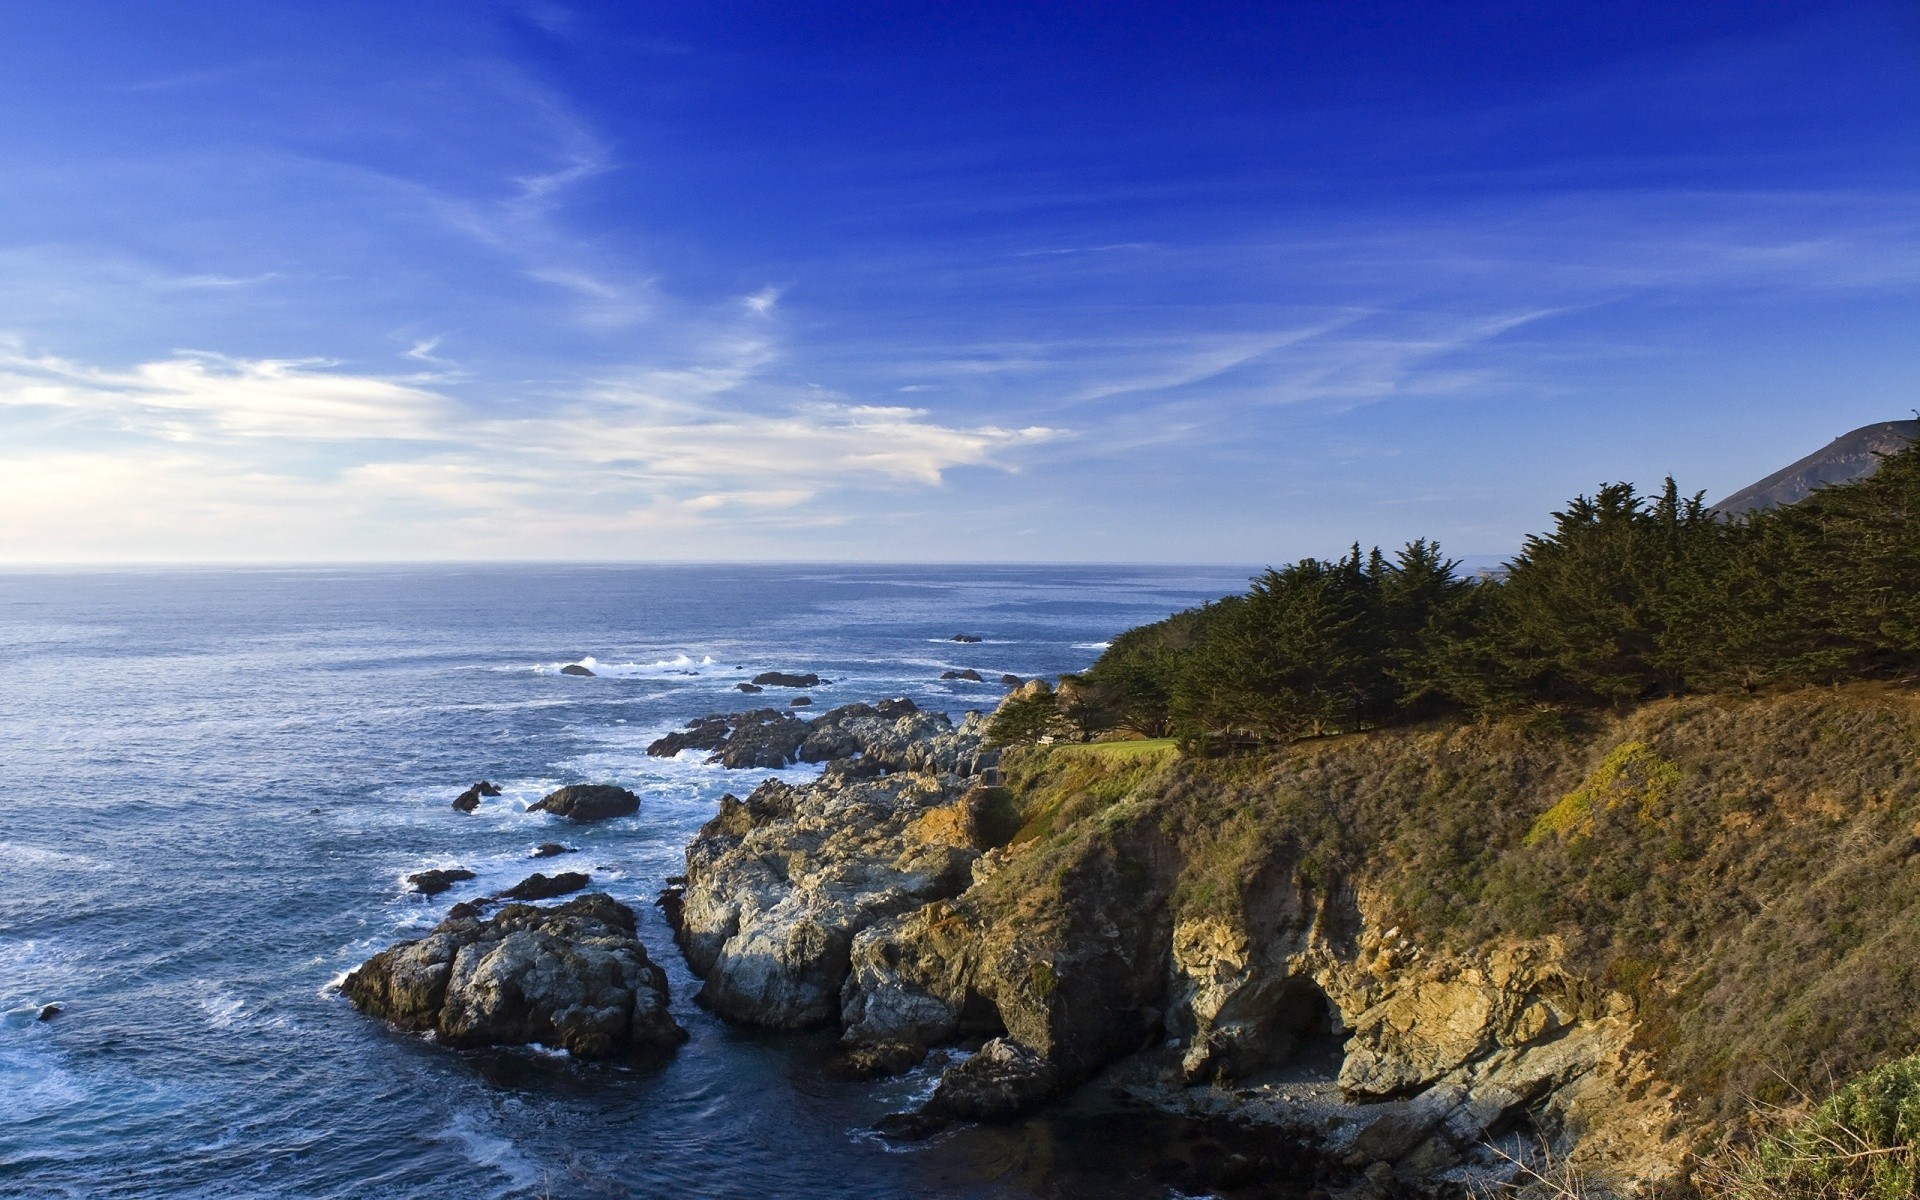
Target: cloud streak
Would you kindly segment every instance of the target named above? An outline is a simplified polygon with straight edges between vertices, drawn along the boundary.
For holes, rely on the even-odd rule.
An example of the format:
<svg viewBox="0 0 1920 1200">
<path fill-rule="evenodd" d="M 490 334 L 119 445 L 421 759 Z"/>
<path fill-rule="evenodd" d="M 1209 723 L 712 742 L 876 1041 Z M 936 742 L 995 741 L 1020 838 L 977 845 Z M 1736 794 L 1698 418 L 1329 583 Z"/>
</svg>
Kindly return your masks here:
<svg viewBox="0 0 1920 1200">
<path fill-rule="evenodd" d="M 337 557 L 342 538 L 379 558 L 383 546 L 399 556 L 496 555 L 591 557 L 597 537 L 711 531 L 723 524 L 800 526 L 843 519 L 819 505 L 850 491 L 938 488 L 955 469 L 1018 470 L 1020 452 L 1065 436 L 1058 428 L 945 423 L 920 408 L 856 403 L 835 397 L 752 403 L 738 392 L 753 378 L 750 365 L 642 375 L 637 381 L 605 382 L 538 416 L 504 417 L 475 409 L 419 377 L 356 373 L 324 360 L 257 360 L 190 352 L 120 370 L 12 350 L 0 352 L 0 432 L 15 451 L 0 458 L 0 540 L 14 559 L 180 558 L 181 530 L 197 530 L 190 544 L 263 557 Z"/>
</svg>

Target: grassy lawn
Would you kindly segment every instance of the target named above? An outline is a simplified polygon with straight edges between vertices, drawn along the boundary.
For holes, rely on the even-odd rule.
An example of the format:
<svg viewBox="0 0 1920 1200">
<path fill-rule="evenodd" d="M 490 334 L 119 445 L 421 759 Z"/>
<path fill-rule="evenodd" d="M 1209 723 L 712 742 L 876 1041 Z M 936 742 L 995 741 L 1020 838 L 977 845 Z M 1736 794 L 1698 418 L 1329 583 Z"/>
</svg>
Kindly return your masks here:
<svg viewBox="0 0 1920 1200">
<path fill-rule="evenodd" d="M 1172 751 L 1176 745 L 1173 738 L 1150 739 L 1080 744 L 1056 744 L 1051 748 L 1056 752 L 1067 752 L 1092 755 L 1108 760 L 1130 759 Z"/>
</svg>

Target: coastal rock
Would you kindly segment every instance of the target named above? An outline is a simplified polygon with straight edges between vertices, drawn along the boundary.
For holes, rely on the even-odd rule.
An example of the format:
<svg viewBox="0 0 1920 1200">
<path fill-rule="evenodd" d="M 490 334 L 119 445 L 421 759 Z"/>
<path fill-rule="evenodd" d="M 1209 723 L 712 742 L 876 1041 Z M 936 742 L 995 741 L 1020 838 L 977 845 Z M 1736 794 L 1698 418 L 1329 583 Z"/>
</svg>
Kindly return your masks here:
<svg viewBox="0 0 1920 1200">
<path fill-rule="evenodd" d="M 915 773 L 858 781 L 820 781 L 798 789 L 770 780 L 743 801 L 730 797 L 690 846 L 679 941 L 691 966 L 705 978 L 699 999 L 730 1020 L 773 1028 L 799 1029 L 834 1021 L 854 936 L 876 921 L 917 909 L 931 899 L 954 895 L 967 886 L 977 850 L 951 842 L 919 821 L 929 813 L 955 801 L 963 789 L 959 780 Z"/>
<path fill-rule="evenodd" d="M 764 687 L 751 683 L 743 682 L 735 684 L 735 690 L 748 694 L 756 694 L 764 691 Z"/>
<path fill-rule="evenodd" d="M 462 868 L 436 868 L 418 872 L 408 875 L 406 881 L 411 889 L 423 895 L 430 896 L 439 894 L 448 890 L 456 883 L 475 878 L 475 872 Z"/>
<path fill-rule="evenodd" d="M 811 729 L 807 722 L 783 710 L 763 709 L 739 715 L 732 725 L 730 735 L 708 760 L 733 769 L 778 769 L 791 763 Z"/>
<path fill-rule="evenodd" d="M 825 682 L 814 673 L 796 674 L 774 671 L 768 671 L 755 676 L 751 682 L 755 685 L 794 688 L 809 688 L 818 686 Z"/>
<path fill-rule="evenodd" d="M 559 673 L 563 675 L 581 677 L 594 677 L 595 673 L 587 667 L 577 664 L 568 664 L 561 667 Z"/>
<path fill-rule="evenodd" d="M 639 797 L 626 789 L 611 785 L 591 784 L 578 784 L 559 788 L 528 808 L 529 812 L 547 812 L 577 822 L 591 822 L 631 815 L 639 810 Z"/>
<path fill-rule="evenodd" d="M 563 854 L 577 852 L 577 848 L 558 843 L 542 843 L 534 848 L 530 853 L 529 857 L 538 859 L 558 856 Z"/>
<path fill-rule="evenodd" d="M 911 1070 L 927 1057 L 927 1048 L 919 1043 L 901 1042 L 888 1042 L 855 1046 L 831 1061 L 824 1070 L 831 1077 L 848 1080 L 864 1080 L 896 1076 Z"/>
<path fill-rule="evenodd" d="M 1026 681 L 1020 676 L 1010 673 L 1005 673 L 1000 678 L 1001 684 L 1010 688 L 1018 688 L 1023 687 Z"/>
<path fill-rule="evenodd" d="M 433 1031 L 442 1043 L 458 1047 L 535 1043 L 564 1048 L 577 1058 L 594 1059 L 662 1053 L 678 1045 L 686 1036 L 667 1012 L 667 980 L 637 939 L 632 911 L 597 892 L 549 909 L 511 903 L 484 921 L 475 915 L 450 916 L 425 937 L 383 950 L 347 977 L 341 989 L 357 1008 L 410 1031 Z"/>
<path fill-rule="evenodd" d="M 959 643 L 978 643 L 982 641 L 981 637 L 975 635 L 965 634 L 954 634 L 950 640 Z"/>
<path fill-rule="evenodd" d="M 933 1115 L 952 1120 L 983 1121 L 1004 1121 L 1020 1116 L 1051 1095 L 1060 1080 L 1053 1064 L 1029 1048 L 1009 1038 L 993 1038 L 980 1051 L 944 1072 L 926 1108 Z"/>
<path fill-rule="evenodd" d="M 51 1003 L 41 1006 L 35 1019 L 40 1022 L 49 1022 L 63 1014 L 64 1010 L 62 1005 L 55 1003 Z"/>
<path fill-rule="evenodd" d="M 581 872 L 562 872 L 551 876 L 536 872 L 500 894 L 501 899 L 528 901 L 547 899 L 584 889 L 589 884 L 589 875 Z"/>
<path fill-rule="evenodd" d="M 984 682 L 983 678 L 977 670 L 969 668 L 958 670 L 947 670 L 942 672 L 940 678 L 944 680 L 957 681 Z"/>
<path fill-rule="evenodd" d="M 800 707 L 811 706 L 813 702 L 811 698 L 804 695 L 794 697 L 789 700 L 789 706 L 796 707 Z"/>
<path fill-rule="evenodd" d="M 690 748 L 710 751 L 708 761 L 736 769 L 777 769 L 795 762 L 829 762 L 839 759 L 864 759 L 880 771 L 909 769 L 970 774 L 991 764 L 998 752 L 983 750 L 984 718 L 972 713 L 957 730 L 944 714 L 923 712 L 909 699 L 901 698 L 870 705 L 857 703 L 834 708 L 809 721 L 782 709 L 760 709 L 731 714 L 712 714 L 693 721 L 684 730 L 671 732 L 647 747 L 650 755 L 669 756 Z M 810 698 L 796 697 L 793 704 L 811 704 Z"/>
<path fill-rule="evenodd" d="M 452 808 L 465 813 L 471 813 L 477 809 L 483 797 L 496 797 L 502 794 L 502 789 L 486 780 L 473 785 L 459 795 L 452 803 Z"/>
<path fill-rule="evenodd" d="M 885 1135 L 905 1140 L 923 1139 L 959 1121 L 997 1122 L 1010 1121 L 1033 1110 L 1055 1093 L 1061 1080 L 1053 1063 L 1008 1037 L 988 1040 L 979 1052 L 943 1072 L 931 1098 L 917 1110 L 884 1117 L 876 1128 Z"/>
<path fill-rule="evenodd" d="M 737 717 L 726 714 L 712 714 L 696 719 L 683 730 L 671 732 L 649 745 L 646 752 L 650 757 L 671 757 L 687 749 L 715 751 L 725 745 Z M 744 690 L 748 685 L 738 685 Z"/>
</svg>

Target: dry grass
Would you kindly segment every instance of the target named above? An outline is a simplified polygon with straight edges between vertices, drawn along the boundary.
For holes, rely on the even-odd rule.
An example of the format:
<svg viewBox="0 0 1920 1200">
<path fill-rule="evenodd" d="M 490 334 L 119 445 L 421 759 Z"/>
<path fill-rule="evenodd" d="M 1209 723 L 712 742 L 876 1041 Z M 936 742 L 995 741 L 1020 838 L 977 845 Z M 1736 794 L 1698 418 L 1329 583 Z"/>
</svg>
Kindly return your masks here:
<svg viewBox="0 0 1920 1200">
<path fill-rule="evenodd" d="M 1010 753 L 1006 777 L 1020 832 L 1056 869 L 1110 845 L 1125 825 L 1152 831 L 1173 857 L 1177 911 L 1232 911 L 1244 885 L 1281 857 L 1300 862 L 1309 878 L 1342 879 L 1389 898 L 1391 919 L 1426 943 L 1468 949 L 1505 937 L 1561 936 L 1578 971 L 1637 1000 L 1643 1040 L 1704 1117 L 1734 1120 L 1754 1097 L 1775 1104 L 1911 1052 L 1920 1042 L 1920 704 L 1912 691 L 1877 684 L 1760 695 L 1666 701 L 1573 727 L 1527 719 L 1448 723 L 1305 742 L 1271 754 L 1210 759 L 1146 752 L 1152 742 L 1047 748 Z"/>
</svg>

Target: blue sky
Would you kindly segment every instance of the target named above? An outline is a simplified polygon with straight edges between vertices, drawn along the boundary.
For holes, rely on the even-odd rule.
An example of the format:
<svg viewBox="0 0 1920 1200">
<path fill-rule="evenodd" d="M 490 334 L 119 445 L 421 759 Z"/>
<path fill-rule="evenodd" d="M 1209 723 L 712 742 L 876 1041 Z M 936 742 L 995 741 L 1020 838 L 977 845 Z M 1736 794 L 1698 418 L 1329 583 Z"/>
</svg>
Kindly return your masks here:
<svg viewBox="0 0 1920 1200">
<path fill-rule="evenodd" d="M 1460 556 L 1504 555 L 1571 493 L 1623 478 L 1725 494 L 1859 424 L 1909 415 L 1920 394 L 1920 18 L 1911 4 L 1248 4 L 210 3 L 0 3 L 0 562 L 684 558 L 1266 562 L 1433 535 Z"/>
</svg>

